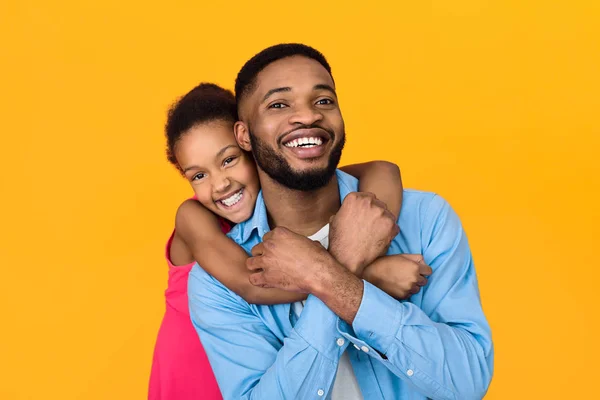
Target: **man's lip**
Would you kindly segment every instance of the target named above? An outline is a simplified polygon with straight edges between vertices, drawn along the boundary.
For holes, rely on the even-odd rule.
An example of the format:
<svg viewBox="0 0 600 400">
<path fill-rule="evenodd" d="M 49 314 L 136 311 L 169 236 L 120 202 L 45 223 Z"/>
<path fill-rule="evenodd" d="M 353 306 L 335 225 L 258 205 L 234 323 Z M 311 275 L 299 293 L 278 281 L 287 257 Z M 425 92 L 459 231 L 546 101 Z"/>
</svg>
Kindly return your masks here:
<svg viewBox="0 0 600 400">
<path fill-rule="evenodd" d="M 305 138 L 316 137 L 321 138 L 324 142 L 331 139 L 331 135 L 325 130 L 321 128 L 309 128 L 307 129 L 297 129 L 286 135 L 281 139 L 280 143 L 284 145 L 296 139 Z"/>
<path fill-rule="evenodd" d="M 303 159 L 316 159 L 322 156 L 326 153 L 326 147 L 322 145 L 317 146 L 307 147 L 290 147 L 284 146 L 285 150 L 292 152 L 296 158 Z"/>
<path fill-rule="evenodd" d="M 231 192 L 228 194 L 219 198 L 213 201 L 218 202 L 228 198 L 239 192 L 241 190 L 243 190 L 243 188 L 240 188 L 236 190 Z"/>
</svg>

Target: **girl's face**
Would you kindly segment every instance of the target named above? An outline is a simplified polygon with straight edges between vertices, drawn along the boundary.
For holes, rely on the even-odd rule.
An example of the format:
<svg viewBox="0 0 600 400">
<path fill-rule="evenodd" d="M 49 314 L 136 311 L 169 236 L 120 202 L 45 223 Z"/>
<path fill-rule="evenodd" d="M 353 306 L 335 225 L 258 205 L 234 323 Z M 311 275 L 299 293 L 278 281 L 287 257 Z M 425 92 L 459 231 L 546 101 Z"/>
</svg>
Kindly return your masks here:
<svg viewBox="0 0 600 400">
<path fill-rule="evenodd" d="M 191 185 L 199 202 L 210 211 L 232 222 L 237 223 L 247 220 L 252 215 L 259 190 L 259 182 L 254 161 L 250 156 L 239 148 L 235 139 L 233 131 L 233 123 L 225 121 L 213 121 L 194 126 L 184 133 L 175 147 L 175 154 L 177 161 Z"/>
</svg>

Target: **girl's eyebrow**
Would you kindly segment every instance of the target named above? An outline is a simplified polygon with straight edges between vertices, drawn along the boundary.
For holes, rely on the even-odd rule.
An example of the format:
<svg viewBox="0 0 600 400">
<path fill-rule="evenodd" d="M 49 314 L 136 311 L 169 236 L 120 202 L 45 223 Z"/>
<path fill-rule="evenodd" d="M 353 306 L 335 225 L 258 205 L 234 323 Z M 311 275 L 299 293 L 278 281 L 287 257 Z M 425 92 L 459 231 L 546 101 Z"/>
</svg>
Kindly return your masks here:
<svg viewBox="0 0 600 400">
<path fill-rule="evenodd" d="M 231 144 L 227 146 L 226 146 L 219 151 L 216 155 L 215 158 L 217 158 L 221 156 L 226 150 L 232 147 L 238 147 L 237 145 Z"/>
<path fill-rule="evenodd" d="M 189 166 L 182 171 L 185 173 L 189 171 L 195 169 L 200 169 L 200 167 L 195 165 L 190 165 L 192 166 Z"/>
</svg>

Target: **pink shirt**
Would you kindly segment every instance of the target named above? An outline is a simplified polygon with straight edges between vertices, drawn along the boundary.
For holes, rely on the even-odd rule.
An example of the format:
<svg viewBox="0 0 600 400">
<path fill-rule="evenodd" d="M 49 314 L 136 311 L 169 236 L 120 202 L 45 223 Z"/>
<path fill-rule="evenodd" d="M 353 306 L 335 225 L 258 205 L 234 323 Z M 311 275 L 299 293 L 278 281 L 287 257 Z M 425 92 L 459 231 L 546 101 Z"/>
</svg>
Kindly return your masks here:
<svg viewBox="0 0 600 400">
<path fill-rule="evenodd" d="M 195 263 L 175 267 L 170 260 L 170 247 L 173 239 L 174 231 L 166 245 L 166 257 L 169 268 L 168 286 L 165 292 L 166 304 L 166 310 L 158 334 L 155 346 L 148 395 L 148 400 L 221 400 L 222 397 L 210 365 L 190 318 L 187 292 L 188 274 Z M 227 233 L 231 228 L 225 221 L 220 220 L 222 232 Z"/>
</svg>

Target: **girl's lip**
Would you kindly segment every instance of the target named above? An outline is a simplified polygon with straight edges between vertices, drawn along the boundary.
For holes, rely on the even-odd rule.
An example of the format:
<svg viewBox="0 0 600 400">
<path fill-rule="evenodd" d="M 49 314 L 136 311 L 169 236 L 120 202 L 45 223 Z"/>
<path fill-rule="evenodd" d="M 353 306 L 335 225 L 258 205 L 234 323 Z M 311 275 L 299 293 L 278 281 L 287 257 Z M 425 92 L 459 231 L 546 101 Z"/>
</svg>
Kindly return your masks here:
<svg viewBox="0 0 600 400">
<path fill-rule="evenodd" d="M 216 202 L 220 202 L 225 199 L 227 199 L 231 197 L 235 194 L 241 191 L 243 191 L 244 188 L 239 188 L 241 189 L 236 189 L 236 190 L 229 193 L 214 201 Z"/>
<path fill-rule="evenodd" d="M 227 211 L 230 211 L 240 206 L 245 199 L 246 197 L 244 188 L 242 188 L 237 191 L 232 193 L 229 197 L 224 197 L 224 199 L 226 199 L 234 195 L 239 192 L 241 196 L 239 200 L 234 204 L 230 206 L 228 206 L 221 201 L 223 200 L 220 200 L 216 201 L 217 205 L 223 209 Z"/>
</svg>

